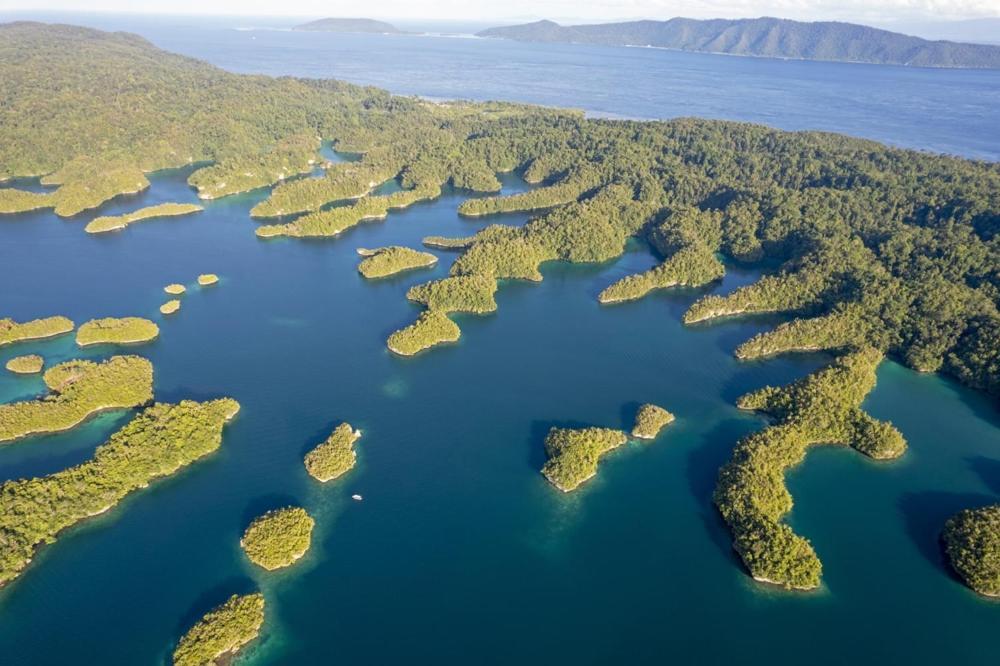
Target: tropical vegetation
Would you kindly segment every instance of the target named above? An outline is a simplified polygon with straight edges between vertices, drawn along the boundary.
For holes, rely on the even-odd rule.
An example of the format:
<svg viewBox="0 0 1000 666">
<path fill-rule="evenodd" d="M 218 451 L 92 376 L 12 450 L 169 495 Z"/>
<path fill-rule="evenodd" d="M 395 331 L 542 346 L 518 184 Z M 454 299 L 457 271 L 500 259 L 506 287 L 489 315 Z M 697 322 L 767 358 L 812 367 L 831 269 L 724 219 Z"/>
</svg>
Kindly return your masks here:
<svg viewBox="0 0 1000 666">
<path fill-rule="evenodd" d="M 216 450 L 220 445 L 223 425 L 239 411 L 239 403 L 227 398 L 203 402 L 185 401 L 175 404 L 159 403 L 145 409 L 96 449 L 91 460 L 46 476 L 7 481 L 0 485 L 0 586 L 14 579 L 31 561 L 40 546 L 53 543 L 62 531 L 110 509 L 131 493 L 144 488 L 157 479 L 172 475 L 182 468 Z"/>
<path fill-rule="evenodd" d="M 8 360 L 5 366 L 8 371 L 18 374 L 35 374 L 42 370 L 44 363 L 44 357 L 34 354 L 15 357 Z"/>
<path fill-rule="evenodd" d="M 952 567 L 970 588 L 983 595 L 994 597 L 1000 596 L 1000 504 L 974 509 L 966 509 L 949 519 L 945 525 L 942 537 L 947 555 Z"/>
<path fill-rule="evenodd" d="M 653 404 L 646 403 L 639 408 L 632 431 L 632 436 L 641 439 L 655 439 L 659 434 L 662 429 L 675 420 L 675 416 L 664 408 Z"/>
<path fill-rule="evenodd" d="M 772 417 L 773 423 L 763 430 L 748 435 L 738 443 L 731 459 L 721 470 L 714 496 L 715 502 L 733 533 L 734 547 L 756 580 L 790 588 L 811 589 L 820 585 L 821 563 L 809 541 L 795 533 L 782 519 L 792 508 L 792 498 L 785 484 L 785 473 L 802 462 L 811 446 L 823 444 L 849 446 L 873 459 L 884 460 L 899 457 L 906 449 L 905 439 L 891 424 L 876 420 L 861 409 L 862 402 L 876 384 L 875 371 L 883 355 L 873 348 L 865 348 L 841 356 L 826 367 L 784 388 L 766 387 L 743 396 L 738 401 L 739 408 L 760 411 Z"/>
<path fill-rule="evenodd" d="M 12 319 L 8 318 L 0 319 L 0 346 L 22 341 L 47 338 L 65 334 L 73 331 L 75 324 L 70 319 L 60 316 L 55 316 L 18 323 Z"/>
<path fill-rule="evenodd" d="M 437 345 L 459 341 L 461 334 L 460 328 L 443 312 L 438 310 L 424 310 L 415 322 L 391 334 L 387 340 L 387 347 L 396 354 L 410 356 Z"/>
<path fill-rule="evenodd" d="M 143 405 L 152 400 L 153 367 L 148 360 L 135 356 L 115 356 L 103 362 L 82 360 L 68 361 L 49 368 L 42 376 L 51 393 L 43 398 L 0 405 L 0 443 L 35 434 L 57 432 L 73 428 L 92 415 L 102 410 L 131 408 Z"/>
<path fill-rule="evenodd" d="M 391 276 L 406 271 L 433 266 L 439 260 L 432 254 L 400 246 L 392 246 L 373 250 L 359 249 L 358 253 L 365 258 L 359 263 L 358 270 L 365 278 L 374 279 Z"/>
<path fill-rule="evenodd" d="M 264 621 L 265 600 L 261 593 L 233 595 L 228 600 L 205 615 L 181 638 L 173 654 L 173 666 L 220 666 L 230 663 L 232 657 L 238 650 L 258 636 Z"/>
<path fill-rule="evenodd" d="M 315 521 L 305 510 L 299 507 L 288 507 L 269 511 L 253 520 L 244 533 L 240 544 L 249 559 L 255 564 L 267 570 L 273 570 L 289 566 L 303 556 L 309 549 Z"/>
<path fill-rule="evenodd" d="M 77 331 L 76 341 L 79 346 L 84 346 L 100 344 L 132 344 L 146 342 L 153 340 L 159 335 L 159 328 L 153 321 L 139 317 L 126 317 L 122 318 L 107 318 L 91 320 L 81 325 Z"/>
<path fill-rule="evenodd" d="M 554 427 L 548 433 L 545 440 L 545 449 L 548 459 L 542 469 L 542 473 L 550 483 L 563 492 L 569 492 L 596 475 L 599 459 L 608 452 L 625 444 L 627 440 L 625 433 L 619 430 L 593 427 L 577 429 L 560 428 Z"/>
<path fill-rule="evenodd" d="M 96 218 L 86 225 L 85 231 L 92 234 L 114 231 L 123 229 L 131 224 L 141 221 L 150 219 L 186 215 L 203 210 L 203 207 L 195 204 L 164 203 L 139 209 L 132 212 L 117 216 L 104 216 Z"/>
<path fill-rule="evenodd" d="M 355 430 L 347 423 L 339 424 L 327 439 L 306 454 L 304 461 L 306 469 L 311 476 L 321 482 L 325 482 L 338 478 L 355 466 L 357 457 L 353 445 L 361 435 L 360 430 Z"/>
</svg>

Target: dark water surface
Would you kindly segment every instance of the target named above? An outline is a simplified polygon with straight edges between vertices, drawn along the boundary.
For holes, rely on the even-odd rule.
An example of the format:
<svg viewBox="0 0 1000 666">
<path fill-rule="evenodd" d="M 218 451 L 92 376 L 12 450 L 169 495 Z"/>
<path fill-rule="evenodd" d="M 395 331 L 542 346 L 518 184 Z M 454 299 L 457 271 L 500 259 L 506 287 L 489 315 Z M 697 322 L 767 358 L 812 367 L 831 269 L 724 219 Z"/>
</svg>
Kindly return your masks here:
<svg viewBox="0 0 1000 666">
<path fill-rule="evenodd" d="M 466 235 L 489 222 L 463 220 L 454 213 L 463 196 L 455 192 L 326 241 L 256 240 L 247 210 L 264 192 L 211 201 L 200 215 L 135 224 L 124 232 L 94 237 L 82 232 L 86 221 L 30 212 L 0 222 L 0 312 L 21 319 L 62 313 L 79 321 L 101 316 L 145 315 L 160 322 L 160 340 L 133 350 L 153 360 L 158 400 L 234 396 L 243 406 L 217 454 L 138 494 L 44 549 L 23 576 L 0 592 L 0 653 L 8 664 L 162 664 L 185 627 L 231 593 L 261 588 L 269 603 L 264 638 L 244 656 L 248 663 L 800 663 L 995 663 L 999 605 L 981 600 L 951 577 L 941 560 L 936 534 L 950 512 L 995 499 L 1000 483 L 997 414 L 985 397 L 886 362 L 868 406 L 877 417 L 893 419 L 912 446 L 902 461 L 878 465 L 848 450 L 819 449 L 789 479 L 797 502 L 792 522 L 813 541 L 824 562 L 826 587 L 815 594 L 791 594 L 755 585 L 738 565 L 710 499 L 715 477 L 738 437 L 764 423 L 733 408 L 733 399 L 747 390 L 800 377 L 825 362 L 816 355 L 742 364 L 731 356 L 735 344 L 769 325 L 761 320 L 684 328 L 679 317 L 700 292 L 662 293 L 637 303 L 601 308 L 595 296 L 608 282 L 655 262 L 642 246 L 604 266 L 546 265 L 542 284 L 504 284 L 495 316 L 461 318 L 461 343 L 410 359 L 395 358 L 383 346 L 388 333 L 412 320 L 419 310 L 403 298 L 409 285 L 446 274 L 453 255 L 441 252 L 437 268 L 384 281 L 366 282 L 356 273 L 356 248 L 418 243 L 425 234 Z M 540 476 L 543 436 L 551 425 L 629 426 L 639 402 L 666 405 L 679 418 L 655 444 L 632 444 L 608 458 L 596 479 L 570 497 L 555 491 Z M 301 504 L 318 519 L 313 550 L 295 567 L 271 575 L 248 565 L 237 544 L 242 530 L 255 514 L 289 503 Z M 104 415 L 69 433 L 33 438 L 0 448 L 2 479 L 49 473 L 83 460 L 129 416 L 121 412 Z M 362 429 L 358 466 L 343 481 L 322 486 L 306 476 L 301 457 L 343 419 Z M 153 175 L 150 191 L 109 204 L 100 212 L 115 213 L 162 201 L 195 201 L 182 170 Z M 75 349 L 70 337 L 0 349 L 0 364 L 18 353 L 41 352 L 49 361 L 114 354 L 114 348 Z M 24 399 L 42 390 L 41 380 L 1 373 L 0 400 Z M 177 281 L 191 287 L 177 316 L 159 316 L 163 285 Z M 756 277 L 735 268 L 715 290 L 725 291 Z M 202 290 L 192 283 L 199 272 L 218 272 L 221 284 Z M 505 176 L 505 192 L 526 187 L 514 176 Z"/>
<path fill-rule="evenodd" d="M 703 291 L 663 292 L 636 303 L 601 308 L 595 297 L 609 282 L 656 262 L 642 246 L 603 266 L 545 265 L 542 284 L 503 284 L 494 316 L 460 316 L 461 342 L 408 360 L 389 354 L 384 338 L 420 312 L 403 297 L 409 285 L 446 275 L 454 255 L 440 251 L 438 267 L 372 283 L 358 276 L 356 248 L 418 243 L 424 235 L 468 235 L 496 218 L 469 221 L 454 214 L 464 195 L 454 192 L 325 241 L 257 240 L 247 211 L 267 194 L 261 191 L 210 202 L 199 215 L 138 223 L 123 232 L 94 237 L 82 232 L 92 213 L 67 221 L 46 212 L 0 218 L 0 317 L 149 316 L 162 326 L 158 341 L 131 350 L 153 360 L 158 400 L 233 396 L 243 405 L 219 452 L 68 533 L 42 551 L 23 576 L 0 592 L 0 664 L 164 664 L 178 638 L 201 614 L 235 592 L 263 589 L 269 606 L 263 638 L 242 657 L 251 664 L 667 664 L 995 664 L 1000 604 L 982 600 L 954 579 L 943 563 L 937 540 L 944 519 L 960 508 L 994 502 L 1000 493 L 1000 416 L 988 399 L 943 380 L 885 362 L 867 406 L 875 416 L 894 421 L 911 445 L 900 462 L 874 463 L 849 450 L 819 447 L 788 479 L 797 504 L 790 520 L 815 546 L 824 564 L 824 588 L 812 594 L 792 594 L 753 584 L 732 554 L 729 536 L 710 502 L 716 474 L 740 436 L 765 422 L 735 409 L 733 400 L 747 390 L 798 379 L 827 360 L 815 354 L 744 364 L 731 357 L 735 345 L 775 322 L 759 319 L 684 328 L 680 315 Z M 430 96 L 520 99 L 638 117 L 699 115 L 758 120 L 784 127 L 821 127 L 919 147 L 992 158 L 1000 155 L 998 74 L 739 59 L 635 49 L 518 45 L 451 38 L 356 36 L 234 30 L 212 21 L 182 30 L 167 21 L 100 17 L 101 26 L 136 30 L 167 48 L 197 55 L 234 70 L 332 76 Z M 597 478 L 569 497 L 553 490 L 540 475 L 544 433 L 555 424 L 629 428 L 639 402 L 667 406 L 679 419 L 653 444 L 631 444 L 604 461 Z M 273 575 L 250 566 L 237 545 L 242 530 L 256 514 L 295 502 L 317 518 L 313 550 L 296 566 Z M 50 473 L 86 459 L 130 414 L 104 414 L 71 432 L 0 446 L 0 480 Z M 362 429 L 358 467 L 341 481 L 320 486 L 304 470 L 301 457 L 343 419 Z M 164 201 L 196 201 L 183 170 L 154 174 L 150 191 L 105 205 L 100 214 L 114 214 Z M 51 363 L 72 358 L 102 358 L 121 350 L 105 347 L 79 350 L 67 337 L 0 348 L 0 366 L 15 355 L 38 352 Z M 41 379 L 0 372 L 0 402 L 28 398 L 43 390 Z M 157 310 L 171 281 L 189 285 L 180 313 L 165 319 Z M 732 267 L 717 293 L 753 281 L 757 274 Z M 204 271 L 221 275 L 220 285 L 200 290 L 193 282 Z M 507 175 L 505 193 L 527 186 Z"/>
</svg>

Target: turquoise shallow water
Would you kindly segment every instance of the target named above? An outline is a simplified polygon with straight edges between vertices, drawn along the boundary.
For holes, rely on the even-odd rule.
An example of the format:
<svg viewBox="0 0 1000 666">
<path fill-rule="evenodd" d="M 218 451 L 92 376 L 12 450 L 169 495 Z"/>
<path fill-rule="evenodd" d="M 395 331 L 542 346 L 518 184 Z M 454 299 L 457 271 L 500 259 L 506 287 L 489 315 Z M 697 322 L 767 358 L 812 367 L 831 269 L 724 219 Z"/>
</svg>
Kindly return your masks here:
<svg viewBox="0 0 1000 666">
<path fill-rule="evenodd" d="M 465 235 L 494 220 L 462 220 L 454 212 L 464 196 L 454 192 L 326 241 L 257 240 L 247 211 L 265 193 L 257 192 L 208 203 L 203 214 L 139 223 L 121 233 L 92 237 L 82 231 L 86 220 L 35 213 L 0 219 L 0 313 L 20 319 L 64 313 L 79 322 L 93 317 L 143 315 L 160 322 L 161 339 L 132 350 L 153 360 L 158 400 L 234 396 L 243 406 L 217 454 L 136 495 L 45 549 L 21 578 L 0 592 L 0 653 L 7 664 L 165 664 L 178 637 L 198 616 L 234 592 L 263 589 L 269 606 L 263 639 L 243 656 L 250 664 L 531 663 L 911 663 L 994 664 L 1000 605 L 979 599 L 944 568 L 936 536 L 945 518 L 959 508 L 995 501 L 1000 491 L 1000 418 L 988 398 L 886 362 L 867 407 L 900 427 L 912 447 L 902 461 L 878 465 L 846 449 L 818 448 L 789 479 L 797 505 L 790 520 L 815 545 L 824 563 L 825 588 L 813 594 L 792 594 L 755 585 L 742 571 L 710 500 L 716 474 L 740 435 L 763 426 L 763 420 L 732 407 L 737 395 L 765 384 L 789 382 L 824 364 L 824 356 L 806 355 L 755 363 L 737 363 L 731 352 L 739 342 L 774 322 L 758 319 L 684 328 L 679 317 L 701 291 L 664 292 L 636 303 L 602 308 L 595 297 L 605 285 L 656 260 L 639 244 L 617 261 L 598 266 L 546 265 L 542 284 L 504 284 L 493 316 L 460 318 L 461 342 L 408 360 L 387 353 L 383 340 L 420 311 L 403 297 L 409 285 L 446 274 L 453 255 L 441 251 L 437 268 L 370 283 L 356 273 L 356 248 L 418 243 L 425 234 Z M 596 479 L 571 496 L 554 491 L 541 476 L 543 434 L 553 425 L 629 426 L 639 402 L 661 403 L 679 418 L 654 444 L 632 444 L 606 459 Z M 291 502 L 305 506 L 318 520 L 313 550 L 295 567 L 273 575 L 254 569 L 241 554 L 238 537 L 253 515 Z M 83 460 L 129 416 L 108 413 L 71 432 L 0 447 L 0 479 L 47 473 Z M 362 429 L 358 466 L 341 482 L 321 486 L 306 475 L 301 457 L 343 419 Z M 164 201 L 195 201 L 184 171 L 156 173 L 150 191 L 107 205 L 103 214 Z M 110 355 L 113 348 L 75 349 L 70 338 L 0 348 L 0 364 L 18 353 L 41 352 L 49 361 Z M 23 399 L 41 390 L 41 380 L 0 373 L 0 400 Z M 162 286 L 178 280 L 191 287 L 177 316 L 161 318 Z M 713 290 L 721 292 L 755 279 L 755 272 L 734 268 Z M 207 290 L 193 285 L 198 272 L 218 272 L 222 283 Z M 504 176 L 505 192 L 526 188 L 515 176 Z"/>
</svg>

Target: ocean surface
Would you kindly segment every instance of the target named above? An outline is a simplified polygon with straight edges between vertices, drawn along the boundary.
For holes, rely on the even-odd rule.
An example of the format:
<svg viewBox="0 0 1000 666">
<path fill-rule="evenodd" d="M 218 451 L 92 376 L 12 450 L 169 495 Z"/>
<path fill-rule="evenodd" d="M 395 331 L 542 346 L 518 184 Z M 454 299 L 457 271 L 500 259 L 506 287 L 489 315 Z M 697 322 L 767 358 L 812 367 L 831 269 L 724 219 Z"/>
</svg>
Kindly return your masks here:
<svg viewBox="0 0 1000 666">
<path fill-rule="evenodd" d="M 119 233 L 90 237 L 82 228 L 96 212 L 65 220 L 44 211 L 0 218 L 0 317 L 148 316 L 162 327 L 157 342 L 132 348 L 76 348 L 71 336 L 0 348 L 0 366 L 16 354 L 41 353 L 48 362 L 138 352 L 154 362 L 157 400 L 233 396 L 242 406 L 218 452 L 67 533 L 40 552 L 23 576 L 0 591 L 0 661 L 5 664 L 166 664 L 177 639 L 198 617 L 233 593 L 262 589 L 268 602 L 262 639 L 240 654 L 240 664 L 919 664 L 994 665 L 1000 604 L 982 599 L 958 582 L 943 561 L 937 538 L 945 519 L 961 508 L 996 502 L 1000 492 L 1000 414 L 991 400 L 945 379 L 885 362 L 865 408 L 901 429 L 911 448 L 899 462 L 876 463 L 846 448 L 818 447 L 789 477 L 795 530 L 811 540 L 824 564 L 824 587 L 812 593 L 790 593 L 754 583 L 741 567 L 711 500 L 716 474 L 741 436 L 766 425 L 764 419 L 735 409 L 737 396 L 764 385 L 792 382 L 829 361 L 811 353 L 746 364 L 731 355 L 737 344 L 781 320 L 757 318 L 686 327 L 679 318 L 700 294 L 726 292 L 757 278 L 756 272 L 730 266 L 726 279 L 706 289 L 663 291 L 636 303 L 601 307 L 595 297 L 610 282 L 656 263 L 639 243 L 618 260 L 597 266 L 546 264 L 540 284 L 504 283 L 492 316 L 460 316 L 461 342 L 404 360 L 385 350 L 386 336 L 419 314 L 404 294 L 412 284 L 446 275 L 454 254 L 440 251 L 436 268 L 370 282 L 358 276 L 356 248 L 419 244 L 424 235 L 466 236 L 497 218 L 462 219 L 455 210 L 468 193 L 453 192 L 325 241 L 257 240 L 248 210 L 268 194 L 262 190 L 207 203 L 202 214 L 139 223 Z M 997 75 L 699 56 L 647 50 L 522 46 L 453 38 L 315 35 L 209 27 L 177 30 L 143 23 L 154 42 L 242 71 L 336 76 L 421 95 L 525 99 L 629 116 L 711 115 L 838 130 L 926 148 L 986 157 L 998 155 Z M 545 432 L 553 426 L 629 427 L 642 402 L 660 403 L 679 417 L 654 443 L 629 445 L 607 457 L 596 478 L 569 496 L 555 490 L 540 476 Z M 82 461 L 131 415 L 108 412 L 68 432 L 0 446 L 0 481 L 50 473 Z M 248 522 L 266 509 L 301 504 L 318 520 L 312 550 L 297 566 L 267 574 L 246 561 L 237 543 Z M 338 482 L 322 485 L 307 476 L 301 457 L 343 420 L 362 430 L 357 467 Z M 115 214 L 164 201 L 197 201 L 183 170 L 154 173 L 150 190 L 106 204 L 98 213 Z M 0 372 L 0 402 L 31 398 L 43 390 L 41 379 Z M 881 97 L 855 116 L 840 115 L 814 97 L 847 107 L 838 90 L 877 91 Z M 166 283 L 187 283 L 179 314 L 160 316 Z M 194 277 L 207 271 L 221 275 L 219 285 L 199 290 Z M 506 194 L 528 188 L 516 175 L 503 176 Z M 698 84 L 657 81 L 648 68 Z M 528 217 L 509 214 L 500 221 L 521 225 Z M 923 107 L 907 108 L 923 89 Z"/>
</svg>

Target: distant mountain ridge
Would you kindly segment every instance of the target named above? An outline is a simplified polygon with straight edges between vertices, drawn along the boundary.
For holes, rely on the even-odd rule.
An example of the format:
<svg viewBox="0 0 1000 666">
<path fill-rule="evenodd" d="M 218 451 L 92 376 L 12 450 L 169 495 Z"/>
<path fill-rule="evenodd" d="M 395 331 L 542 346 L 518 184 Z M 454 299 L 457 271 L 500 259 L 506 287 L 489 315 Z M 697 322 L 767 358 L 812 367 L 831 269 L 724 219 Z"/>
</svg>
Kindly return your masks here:
<svg viewBox="0 0 1000 666">
<path fill-rule="evenodd" d="M 689 51 L 751 56 L 933 67 L 976 68 L 1000 68 L 1000 46 L 929 40 L 856 24 L 837 22 L 803 22 L 767 17 L 753 19 L 719 19 L 703 20 L 676 18 L 664 21 L 647 20 L 616 23 L 564 26 L 548 20 L 520 25 L 492 28 L 476 33 L 481 37 L 503 38 L 521 41 L 657 47 Z"/>
<path fill-rule="evenodd" d="M 294 26 L 292 30 L 341 32 L 391 34 L 403 34 L 405 33 L 389 23 L 372 19 L 362 18 L 325 18 Z"/>
</svg>

